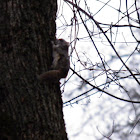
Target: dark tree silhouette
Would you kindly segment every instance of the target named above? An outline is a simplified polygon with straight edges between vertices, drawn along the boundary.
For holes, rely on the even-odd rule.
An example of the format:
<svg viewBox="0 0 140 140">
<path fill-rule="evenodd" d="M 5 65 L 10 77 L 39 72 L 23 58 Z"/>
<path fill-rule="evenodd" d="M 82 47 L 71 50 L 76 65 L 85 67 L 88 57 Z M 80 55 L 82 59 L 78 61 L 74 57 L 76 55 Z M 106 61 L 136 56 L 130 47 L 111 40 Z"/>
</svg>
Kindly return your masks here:
<svg viewBox="0 0 140 140">
<path fill-rule="evenodd" d="M 67 140 L 67 135 L 65 131 L 65 127 L 63 118 L 62 105 L 61 94 L 59 84 L 60 83 L 52 84 L 41 82 L 37 79 L 37 75 L 42 73 L 47 70 L 48 70 L 52 62 L 52 48 L 51 43 L 55 38 L 56 27 L 55 22 L 57 6 L 57 0 L 33 0 L 29 1 L 23 0 L 18 1 L 12 0 L 1 0 L 0 3 L 0 139 L 13 140 L 17 139 L 18 140 L 22 139 L 29 140 Z"/>
</svg>

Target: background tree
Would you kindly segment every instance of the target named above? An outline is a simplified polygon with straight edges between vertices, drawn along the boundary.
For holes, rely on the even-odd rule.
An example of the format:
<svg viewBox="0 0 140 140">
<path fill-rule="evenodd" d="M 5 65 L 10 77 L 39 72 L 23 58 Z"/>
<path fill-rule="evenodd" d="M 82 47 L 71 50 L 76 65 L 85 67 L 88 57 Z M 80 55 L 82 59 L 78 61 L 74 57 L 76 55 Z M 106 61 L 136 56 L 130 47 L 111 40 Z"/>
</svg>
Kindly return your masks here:
<svg viewBox="0 0 140 140">
<path fill-rule="evenodd" d="M 81 139 L 95 140 L 100 139 L 126 139 L 135 140 L 139 139 L 139 111 L 140 97 L 139 99 L 140 91 L 140 62 L 139 64 L 140 56 L 140 46 L 139 48 L 140 38 L 139 34 L 140 28 L 140 12 L 139 1 L 125 0 L 127 1 L 119 0 L 121 1 L 107 0 L 72 0 L 74 1 L 66 0 L 65 1 L 61 1 L 57 19 L 58 29 L 57 35 L 69 39 L 71 43 L 71 70 L 67 79 L 67 84 L 63 87 L 65 91 L 63 95 L 64 103 L 65 116 L 70 139 Z M 72 125 L 72 118 L 74 118 L 73 123 L 75 125 Z M 68 12 L 70 16 L 67 16 Z"/>
<path fill-rule="evenodd" d="M 58 84 L 50 84 L 43 82 L 37 81 L 37 75 L 47 70 L 50 66 L 52 62 L 52 50 L 51 41 L 55 40 L 55 35 L 56 27 L 55 22 L 57 6 L 57 0 L 35 0 L 28 1 L 22 0 L 18 1 L 12 0 L 5 1 L 1 0 L 0 3 L 0 139 L 15 140 L 24 139 L 31 140 L 29 139 L 38 140 L 66 140 L 67 138 L 63 117 L 62 108 L 61 94 L 60 89 Z"/>
</svg>

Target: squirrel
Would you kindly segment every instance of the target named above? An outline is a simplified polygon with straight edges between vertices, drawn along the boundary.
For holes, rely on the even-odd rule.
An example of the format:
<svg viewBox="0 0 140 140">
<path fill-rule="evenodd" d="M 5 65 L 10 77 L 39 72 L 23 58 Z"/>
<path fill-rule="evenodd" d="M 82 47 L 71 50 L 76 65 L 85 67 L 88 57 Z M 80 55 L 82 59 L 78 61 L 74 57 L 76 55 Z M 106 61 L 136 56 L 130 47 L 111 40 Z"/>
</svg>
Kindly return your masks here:
<svg viewBox="0 0 140 140">
<path fill-rule="evenodd" d="M 38 79 L 42 81 L 44 80 L 50 82 L 57 82 L 62 78 L 66 78 L 67 75 L 70 68 L 70 64 L 69 57 L 68 53 L 69 43 L 67 42 L 63 39 L 56 39 L 55 42 L 52 42 L 53 52 L 53 64 L 52 62 L 51 70 L 48 71 L 40 75 L 39 75 Z"/>
</svg>

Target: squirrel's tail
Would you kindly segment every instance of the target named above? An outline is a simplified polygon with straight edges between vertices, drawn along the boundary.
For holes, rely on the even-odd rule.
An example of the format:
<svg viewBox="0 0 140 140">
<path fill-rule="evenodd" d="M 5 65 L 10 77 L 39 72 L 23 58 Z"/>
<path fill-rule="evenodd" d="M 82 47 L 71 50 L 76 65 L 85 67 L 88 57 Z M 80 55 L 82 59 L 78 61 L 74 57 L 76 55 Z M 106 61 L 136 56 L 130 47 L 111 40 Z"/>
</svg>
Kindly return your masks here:
<svg viewBox="0 0 140 140">
<path fill-rule="evenodd" d="M 60 69 L 58 70 L 51 70 L 44 73 L 38 76 L 38 79 L 42 81 L 44 80 L 52 82 L 55 81 L 53 82 L 58 81 L 62 78 L 64 78 L 68 75 L 67 74 L 66 72 L 62 72 L 64 71 Z"/>
</svg>

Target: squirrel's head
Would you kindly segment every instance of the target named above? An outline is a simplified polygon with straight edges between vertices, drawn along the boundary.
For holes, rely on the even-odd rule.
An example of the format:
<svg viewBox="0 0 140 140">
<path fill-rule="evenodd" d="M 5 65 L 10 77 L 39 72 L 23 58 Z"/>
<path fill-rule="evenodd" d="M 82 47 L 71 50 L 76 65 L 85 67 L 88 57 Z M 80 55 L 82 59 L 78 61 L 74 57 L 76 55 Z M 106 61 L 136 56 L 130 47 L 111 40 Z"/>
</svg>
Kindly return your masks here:
<svg viewBox="0 0 140 140">
<path fill-rule="evenodd" d="M 63 39 L 59 39 L 58 38 L 57 43 L 60 47 L 64 49 L 68 49 L 69 45 L 70 45 L 69 42 L 68 42 Z"/>
</svg>

